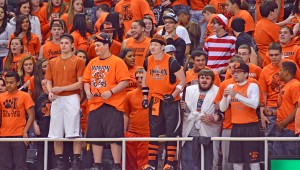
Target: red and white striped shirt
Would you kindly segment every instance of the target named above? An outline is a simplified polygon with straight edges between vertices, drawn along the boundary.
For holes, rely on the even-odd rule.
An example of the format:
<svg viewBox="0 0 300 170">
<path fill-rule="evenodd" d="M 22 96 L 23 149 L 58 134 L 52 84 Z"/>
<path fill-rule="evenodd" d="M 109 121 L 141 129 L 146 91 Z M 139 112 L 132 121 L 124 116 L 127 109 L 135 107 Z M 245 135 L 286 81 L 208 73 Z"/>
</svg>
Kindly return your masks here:
<svg viewBox="0 0 300 170">
<path fill-rule="evenodd" d="M 215 70 L 216 70 L 223 67 L 227 67 L 228 65 L 228 61 L 231 57 L 235 55 L 235 44 L 236 38 L 233 36 L 229 36 L 229 35 L 221 37 L 217 37 L 216 35 L 212 35 L 205 41 L 204 48 L 208 55 L 208 59 L 207 66 Z"/>
</svg>

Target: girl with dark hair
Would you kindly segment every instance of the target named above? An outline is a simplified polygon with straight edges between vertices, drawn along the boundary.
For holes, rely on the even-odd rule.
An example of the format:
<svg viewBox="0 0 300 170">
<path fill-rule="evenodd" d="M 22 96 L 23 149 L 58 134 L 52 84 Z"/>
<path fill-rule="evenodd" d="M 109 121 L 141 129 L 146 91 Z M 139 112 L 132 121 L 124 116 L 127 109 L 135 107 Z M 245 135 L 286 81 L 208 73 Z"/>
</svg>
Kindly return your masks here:
<svg viewBox="0 0 300 170">
<path fill-rule="evenodd" d="M 83 0 L 71 0 L 68 10 L 68 13 L 63 14 L 61 17 L 62 20 L 66 22 L 68 32 L 70 32 L 73 26 L 73 24 L 74 16 L 78 13 L 83 12 L 83 8 L 84 8 L 83 4 Z"/>
<path fill-rule="evenodd" d="M 7 57 L 5 57 L 3 61 L 4 65 L 4 71 L 18 71 L 19 63 L 19 62 L 22 58 L 22 57 L 26 55 L 25 53 L 24 55 L 24 47 L 23 42 L 20 38 L 16 37 L 10 40 L 9 46 L 9 51 Z"/>
<path fill-rule="evenodd" d="M 128 48 L 124 48 L 120 53 L 120 58 L 122 58 L 127 66 L 129 71 L 130 77 L 129 83 L 126 89 L 126 92 L 129 92 L 133 90 L 138 86 L 136 82 L 135 73 L 138 68 L 140 68 L 140 67 L 135 65 L 135 58 L 134 51 L 132 49 Z"/>
<path fill-rule="evenodd" d="M 106 18 L 105 21 L 112 23 L 112 27 L 116 30 L 113 31 L 115 32 L 114 35 L 113 39 L 117 41 L 122 42 L 124 38 L 125 40 L 124 28 L 124 24 L 122 18 L 120 14 L 116 12 L 111 12 L 113 13 L 109 13 Z"/>
<path fill-rule="evenodd" d="M 0 94 L 6 92 L 7 91 L 6 86 L 5 80 L 1 77 L 0 78 Z"/>
<path fill-rule="evenodd" d="M 21 59 L 19 68 L 18 69 L 18 73 L 21 79 L 21 81 L 22 87 L 18 89 L 25 91 L 26 92 L 28 91 L 28 87 L 30 83 L 29 79 L 30 79 L 33 74 L 34 70 L 35 60 L 32 56 L 28 55 L 26 56 L 25 56 Z"/>
<path fill-rule="evenodd" d="M 75 53 L 75 55 L 83 59 L 85 63 L 86 67 L 89 61 L 87 52 L 83 50 L 77 50 Z"/>
<path fill-rule="evenodd" d="M 11 34 L 13 34 L 13 29 L 12 25 L 8 22 L 7 23 L 8 18 L 8 14 L 4 7 L 1 7 L 0 5 L 0 73 L 3 69 L 3 58 L 8 55 L 8 50 L 7 48 L 9 40 Z"/>
<path fill-rule="evenodd" d="M 90 36 L 92 35 L 92 31 L 89 29 L 88 29 L 86 21 L 86 15 L 83 13 L 79 13 L 75 15 L 73 23 L 73 26 L 70 32 L 74 39 L 74 46 L 76 50 L 80 50 L 88 51 L 88 49 L 90 45 Z"/>
<path fill-rule="evenodd" d="M 31 25 L 28 16 L 21 14 L 16 17 L 16 29 L 13 35 L 11 35 L 11 38 L 17 37 L 21 38 L 25 47 L 24 51 L 27 52 L 33 56 L 37 57 L 40 49 L 40 42 L 39 38 L 36 34 L 32 33 L 31 32 Z"/>
<path fill-rule="evenodd" d="M 47 5 L 42 7 L 39 12 L 38 15 L 41 25 L 41 32 L 43 37 L 43 41 L 44 43 L 50 36 L 50 24 L 49 24 L 52 20 L 56 18 L 60 18 L 67 9 L 67 7 L 63 2 L 63 0 L 48 0 L 48 1 Z"/>
<path fill-rule="evenodd" d="M 37 98 L 37 97 L 41 95 L 43 91 L 42 87 L 41 82 L 44 78 L 44 76 L 46 72 L 48 66 L 48 62 L 45 58 L 38 60 L 36 64 L 35 65 L 33 75 L 29 80 L 30 80 L 30 83 L 28 88 L 28 92 L 32 97 L 35 102 Z"/>
<path fill-rule="evenodd" d="M 42 1 L 44 0 L 30 0 L 31 12 L 31 13 L 33 16 L 37 16 L 38 14 L 38 13 L 43 6 L 47 4 Z"/>
<path fill-rule="evenodd" d="M 16 18 L 21 15 L 24 15 L 28 17 L 30 21 L 31 28 L 31 32 L 35 34 L 39 37 L 40 41 L 42 40 L 41 33 L 40 21 L 39 21 L 38 17 L 31 15 L 31 4 L 29 0 L 20 0 L 17 5 L 16 10 L 16 16 L 11 19 L 10 22 L 15 28 L 16 26 Z"/>
<path fill-rule="evenodd" d="M 238 17 L 240 17 L 244 20 L 246 21 L 245 28 L 244 32 L 246 32 L 250 34 L 251 36 L 253 33 L 255 28 L 255 24 L 253 18 L 247 10 L 242 9 L 243 5 L 248 3 L 245 1 L 241 2 L 241 0 L 227 0 L 226 3 L 226 9 L 228 13 L 234 15 L 229 19 L 228 24 L 228 28 L 231 29 L 231 24 L 232 20 Z"/>
<path fill-rule="evenodd" d="M 8 5 L 8 0 L 0 0 L 0 6 L 4 8 L 4 9 L 7 13 L 8 15 L 8 19 L 9 19 L 15 16 L 15 13 L 11 11 L 13 11 L 13 9 L 9 8 Z"/>
<path fill-rule="evenodd" d="M 145 32 L 147 37 L 152 38 L 154 34 L 154 32 L 155 26 L 151 17 L 149 16 L 144 16 L 142 20 L 143 20 L 146 26 L 145 28 Z"/>
</svg>

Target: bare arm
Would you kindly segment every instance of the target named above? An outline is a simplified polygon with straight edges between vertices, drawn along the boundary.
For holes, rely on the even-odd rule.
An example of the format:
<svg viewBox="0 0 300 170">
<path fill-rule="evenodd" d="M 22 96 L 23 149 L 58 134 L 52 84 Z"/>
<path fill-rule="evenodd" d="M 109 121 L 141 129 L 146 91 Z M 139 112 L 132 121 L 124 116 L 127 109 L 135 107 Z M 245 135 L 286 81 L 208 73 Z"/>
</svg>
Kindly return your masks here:
<svg viewBox="0 0 300 170">
<path fill-rule="evenodd" d="M 280 122 L 279 122 L 278 126 L 279 130 L 283 130 L 288 124 L 295 121 L 295 117 L 298 106 L 298 102 L 297 104 L 296 102 L 294 110 L 283 120 Z"/>
<path fill-rule="evenodd" d="M 191 44 L 186 44 L 185 55 L 185 56 L 189 56 L 190 55 L 190 51 L 191 47 L 190 49 Z"/>
<path fill-rule="evenodd" d="M 121 47 L 121 51 L 122 51 L 126 48 L 127 40 L 125 39 L 122 43 Z"/>
<path fill-rule="evenodd" d="M 119 92 L 125 89 L 128 85 L 129 81 L 128 80 L 124 80 L 120 82 L 119 82 L 116 86 L 111 89 L 111 90 L 114 94 Z"/>
<path fill-rule="evenodd" d="M 257 65 L 258 65 L 258 61 L 259 63 L 258 59 L 259 60 L 258 57 L 258 56 L 255 51 L 253 47 L 251 47 L 251 54 L 250 59 L 250 63 Z"/>
<path fill-rule="evenodd" d="M 185 87 L 186 83 L 186 80 L 185 75 L 183 69 L 182 69 L 178 70 L 178 71 L 174 73 L 177 79 L 179 80 L 178 85 L 182 85 L 180 86 Z M 172 95 L 174 98 L 179 95 L 179 94 L 181 91 L 181 89 L 175 88 L 174 93 L 173 91 Z"/>
<path fill-rule="evenodd" d="M 26 124 L 24 128 L 24 132 L 22 133 L 28 133 L 29 129 L 32 125 L 35 119 L 35 114 L 34 107 L 30 107 L 30 108 L 26 110 L 28 115 L 28 119 Z"/>
<path fill-rule="evenodd" d="M 51 90 L 51 92 L 55 93 L 53 94 L 58 94 L 64 91 L 72 91 L 77 90 L 81 88 L 82 88 L 82 77 L 78 77 L 77 80 L 77 82 L 70 85 L 59 87 L 53 87 Z"/>
<path fill-rule="evenodd" d="M 38 60 L 40 60 L 44 58 L 43 54 L 44 56 L 44 52 L 43 49 L 44 45 L 42 46 L 41 47 L 39 53 Z"/>
<path fill-rule="evenodd" d="M 128 114 L 129 115 L 128 113 L 124 113 L 124 132 L 125 132 L 128 130 L 129 120 Z"/>
</svg>

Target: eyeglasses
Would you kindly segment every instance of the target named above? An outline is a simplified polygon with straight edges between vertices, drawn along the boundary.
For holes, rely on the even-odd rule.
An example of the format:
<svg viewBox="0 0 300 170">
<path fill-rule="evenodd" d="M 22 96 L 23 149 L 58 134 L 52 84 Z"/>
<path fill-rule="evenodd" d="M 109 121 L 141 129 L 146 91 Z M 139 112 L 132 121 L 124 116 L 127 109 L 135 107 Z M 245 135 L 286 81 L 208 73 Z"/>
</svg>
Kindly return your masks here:
<svg viewBox="0 0 300 170">
<path fill-rule="evenodd" d="M 244 74 L 245 71 L 237 69 L 233 69 L 232 71 L 233 75 L 235 73 L 242 73 L 243 72 Z"/>
</svg>

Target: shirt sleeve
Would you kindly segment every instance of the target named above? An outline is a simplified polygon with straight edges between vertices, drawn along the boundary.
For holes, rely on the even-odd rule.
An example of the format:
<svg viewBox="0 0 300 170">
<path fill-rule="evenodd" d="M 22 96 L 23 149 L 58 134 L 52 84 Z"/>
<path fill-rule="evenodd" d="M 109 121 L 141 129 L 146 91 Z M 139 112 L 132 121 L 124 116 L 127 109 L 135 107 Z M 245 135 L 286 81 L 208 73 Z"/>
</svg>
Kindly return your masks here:
<svg viewBox="0 0 300 170">
<path fill-rule="evenodd" d="M 34 104 L 34 103 L 31 97 L 28 93 L 24 93 L 25 99 L 24 97 L 25 107 L 26 111 L 27 110 L 35 105 Z"/>
<path fill-rule="evenodd" d="M 89 62 L 89 63 L 85 69 L 83 74 L 82 81 L 84 83 L 90 83 L 91 81 L 91 67 L 93 63 L 94 62 Z"/>
<path fill-rule="evenodd" d="M 235 98 L 237 99 L 244 104 L 249 107 L 254 108 L 252 109 L 257 109 L 259 102 L 259 89 L 257 84 L 253 83 L 251 83 L 248 87 L 247 92 L 247 96 L 249 97 L 245 97 L 239 94 L 236 94 Z"/>
<path fill-rule="evenodd" d="M 77 77 L 82 77 L 84 73 L 85 69 L 85 64 L 83 60 L 81 59 L 80 58 L 77 64 Z"/>
</svg>

